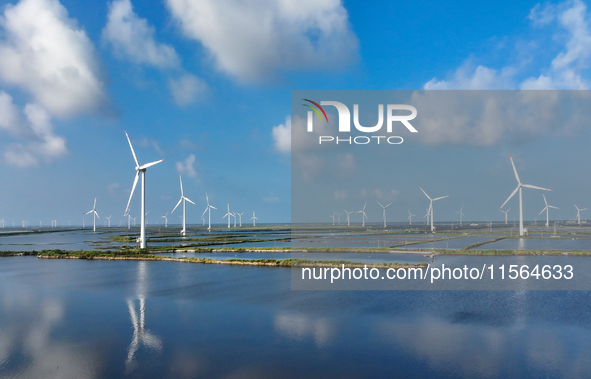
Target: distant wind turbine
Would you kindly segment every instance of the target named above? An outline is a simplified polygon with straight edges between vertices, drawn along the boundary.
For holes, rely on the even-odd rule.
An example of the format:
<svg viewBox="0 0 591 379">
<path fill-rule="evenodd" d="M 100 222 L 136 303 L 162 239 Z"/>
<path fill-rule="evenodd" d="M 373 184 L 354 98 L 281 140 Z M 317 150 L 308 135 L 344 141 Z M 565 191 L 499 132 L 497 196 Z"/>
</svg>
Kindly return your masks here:
<svg viewBox="0 0 591 379">
<path fill-rule="evenodd" d="M 554 206 L 548 205 L 548 204 L 544 194 L 543 196 L 545 204 L 545 208 L 538 214 L 541 215 L 545 210 L 546 212 L 546 227 L 549 227 L 549 208 L 557 209 L 561 209 L 559 208 Z"/>
<path fill-rule="evenodd" d="M 108 216 L 110 217 L 106 217 L 106 219 L 108 222 L 108 227 L 112 226 L 110 224 L 110 223 L 112 215 Z"/>
<path fill-rule="evenodd" d="M 237 216 L 238 214 L 239 220 L 239 226 L 242 227 L 241 221 L 241 217 L 244 213 L 245 212 L 240 213 L 236 212 Z"/>
<path fill-rule="evenodd" d="M 518 174 L 511 156 L 510 155 L 510 159 L 518 185 L 517 187 L 503 204 L 500 208 L 501 210 L 505 204 L 519 191 L 519 209 L 520 215 L 519 213 L 520 223 L 520 236 L 524 236 L 523 219 L 522 193 L 522 187 L 542 190 L 551 191 L 553 190 L 526 184 L 521 184 Z"/>
<path fill-rule="evenodd" d="M 163 216 L 160 217 L 164 218 L 165 222 L 165 229 L 167 226 L 167 220 L 168 222 L 167 217 L 167 213 Z"/>
<path fill-rule="evenodd" d="M 581 223 L 580 214 L 580 212 L 588 209 L 586 208 L 579 209 L 576 205 L 574 205 L 577 210 L 577 221 L 580 227 Z"/>
<path fill-rule="evenodd" d="M 332 218 L 332 224 L 334 227 L 335 223 L 335 218 L 336 212 L 331 215 L 327 217 Z"/>
<path fill-rule="evenodd" d="M 362 213 L 362 227 L 366 226 L 365 225 L 365 219 L 367 219 L 367 217 L 365 211 L 365 209 L 367 204 L 366 202 L 362 210 L 360 211 L 355 212 L 358 213 Z"/>
<path fill-rule="evenodd" d="M 383 209 L 383 214 L 384 228 L 386 228 L 386 208 L 392 204 L 392 202 L 388 204 L 385 206 L 378 202 L 377 202 Z"/>
<path fill-rule="evenodd" d="M 93 232 L 97 231 L 96 230 L 96 217 L 100 218 L 97 212 L 96 211 L 96 199 L 95 197 L 94 202 L 93 209 L 92 209 L 84 214 L 88 214 L 92 213 L 93 215 Z"/>
<path fill-rule="evenodd" d="M 340 225 L 340 216 L 343 214 L 337 213 L 335 211 L 336 216 L 337 214 L 338 225 Z"/>
<path fill-rule="evenodd" d="M 180 233 L 184 236 L 186 233 L 186 201 L 188 201 L 194 205 L 195 205 L 195 203 L 186 197 L 184 195 L 181 176 L 179 173 L 180 185 L 181 193 L 181 197 L 179 201 L 171 212 L 171 215 L 181 203 L 182 201 L 183 205 L 183 209 L 182 222 L 183 227 Z"/>
<path fill-rule="evenodd" d="M 347 217 L 347 225 L 350 226 L 350 214 L 353 213 L 354 213 L 354 211 L 348 212 L 345 208 L 344 211 L 346 213 Z"/>
<path fill-rule="evenodd" d="M 228 228 L 232 227 L 231 226 L 230 221 L 231 223 L 231 216 L 234 215 L 230 212 L 229 207 L 229 203 L 227 203 L 227 213 L 222 217 L 224 218 L 228 217 Z"/>
<path fill-rule="evenodd" d="M 134 151 L 133 147 L 129 138 L 128 134 L 125 132 L 134 160 L 136 164 L 136 173 L 134 181 L 126 209 L 123 215 L 126 215 L 129 209 L 130 203 L 136 186 L 141 172 L 142 176 L 141 203 L 140 216 L 141 214 L 140 248 L 144 249 L 146 248 L 145 225 L 145 215 L 146 211 L 145 204 L 145 176 L 147 168 L 152 166 L 163 161 L 164 160 L 155 161 L 144 165 L 140 165 Z"/>
<path fill-rule="evenodd" d="M 208 215 L 208 229 L 210 232 L 211 228 L 211 209 L 218 209 L 211 205 L 210 205 L 207 193 L 207 190 L 206 192 L 206 199 L 207 205 L 205 210 L 202 215 L 202 217 L 204 216 L 207 211 Z"/>
<path fill-rule="evenodd" d="M 465 215 L 463 213 L 463 204 L 460 210 L 460 211 L 454 213 L 458 213 L 460 218 L 460 227 L 462 224 L 462 216 L 465 217 Z"/>
<path fill-rule="evenodd" d="M 253 220 L 253 226 L 256 226 L 256 220 L 258 219 L 255 215 L 255 211 L 253 211 L 253 217 L 250 219 Z"/>
<path fill-rule="evenodd" d="M 510 208 L 506 211 L 501 210 L 501 213 L 502 211 L 505 215 L 505 224 L 509 223 L 508 222 L 507 217 L 507 213 L 512 209 Z"/>
<path fill-rule="evenodd" d="M 449 195 L 444 196 L 433 199 L 430 198 L 424 190 L 420 187 L 421 190 L 430 201 L 430 204 L 428 214 L 430 213 L 430 222 L 431 230 L 433 233 L 435 229 L 434 227 L 433 206 L 433 202 L 441 199 L 449 197 Z"/>
<path fill-rule="evenodd" d="M 407 219 L 410 221 L 410 225 L 412 225 L 412 217 L 417 215 L 412 214 L 408 209 L 409 217 Z"/>
</svg>

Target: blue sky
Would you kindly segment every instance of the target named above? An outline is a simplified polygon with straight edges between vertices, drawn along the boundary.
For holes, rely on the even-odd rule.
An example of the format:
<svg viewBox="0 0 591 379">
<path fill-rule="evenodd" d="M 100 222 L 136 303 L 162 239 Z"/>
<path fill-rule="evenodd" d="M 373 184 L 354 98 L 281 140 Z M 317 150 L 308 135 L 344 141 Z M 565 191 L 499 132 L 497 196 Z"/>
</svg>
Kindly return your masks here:
<svg viewBox="0 0 591 379">
<path fill-rule="evenodd" d="M 289 152 L 278 148 L 272 131 L 285 125 L 290 113 L 290 93 L 295 89 L 588 89 L 591 48 L 588 13 L 585 2 L 575 1 L 541 4 L 534 2 L 452 2 L 421 2 L 255 1 L 172 0 L 160 1 L 85 1 L 25 0 L 2 2 L 0 29 L 0 178 L 0 218 L 19 224 L 23 218 L 33 224 L 57 219 L 59 224 L 80 223 L 84 212 L 90 210 L 95 196 L 100 217 L 111 215 L 114 225 L 121 221 L 135 172 L 124 130 L 128 131 L 141 163 L 164 158 L 164 162 L 148 170 L 148 221 L 153 224 L 171 211 L 180 196 L 178 173 L 182 172 L 186 195 L 198 204 L 188 206 L 188 222 L 197 224 L 205 206 L 205 189 L 219 212 L 211 217 L 219 223 L 227 202 L 233 210 L 250 214 L 255 210 L 260 222 L 289 222 L 291 181 Z M 589 131 L 581 128 L 538 131 L 517 142 L 505 138 L 483 145 L 465 141 L 414 145 L 413 156 L 433 164 L 420 165 L 425 177 L 442 179 L 424 185 L 456 193 L 437 213 L 450 220 L 462 204 L 468 219 L 502 219 L 498 208 L 515 186 L 507 155 L 512 153 L 525 181 L 555 189 L 558 219 L 574 218 L 572 202 L 591 207 L 587 173 Z M 416 214 L 427 206 L 422 197 L 395 183 L 385 190 L 399 192 L 389 220 L 404 220 L 408 207 Z M 495 193 L 494 201 L 485 205 L 474 188 L 459 182 L 469 173 L 471 182 L 487 183 L 486 193 Z M 532 219 L 543 207 L 542 198 L 526 203 L 526 218 Z M 140 197 L 135 193 L 130 213 L 137 216 Z M 379 221 L 381 213 L 377 208 L 368 213 L 371 221 Z M 454 157 L 455 166 L 440 157 Z"/>
</svg>

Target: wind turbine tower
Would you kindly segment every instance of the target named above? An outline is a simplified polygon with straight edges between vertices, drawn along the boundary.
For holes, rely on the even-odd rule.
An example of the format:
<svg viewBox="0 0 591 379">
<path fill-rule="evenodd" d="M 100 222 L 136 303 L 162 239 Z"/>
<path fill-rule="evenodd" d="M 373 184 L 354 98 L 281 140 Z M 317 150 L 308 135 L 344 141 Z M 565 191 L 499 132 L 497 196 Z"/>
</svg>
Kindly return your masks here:
<svg viewBox="0 0 591 379">
<path fill-rule="evenodd" d="M 538 214 L 541 215 L 545 210 L 546 212 L 546 226 L 548 229 L 549 225 L 549 208 L 558 209 L 560 208 L 554 206 L 548 205 L 548 204 L 544 194 L 543 196 L 545 204 L 545 208 Z"/>
<path fill-rule="evenodd" d="M 171 212 L 171 215 L 181 203 L 182 201 L 183 205 L 183 209 L 182 222 L 183 227 L 180 233 L 184 236 L 185 236 L 186 232 L 186 201 L 188 201 L 194 205 L 196 204 L 186 197 L 184 195 L 181 176 L 179 173 L 180 185 L 181 193 L 181 197 L 179 201 Z"/>
<path fill-rule="evenodd" d="M 365 211 L 365 209 L 367 204 L 366 202 L 362 210 L 360 211 L 355 212 L 358 213 L 362 213 L 362 227 L 366 226 L 365 225 L 365 219 L 367 219 L 367 217 Z"/>
<path fill-rule="evenodd" d="M 502 211 L 505 215 L 505 224 L 508 224 L 507 216 L 508 212 L 512 209 L 510 208 L 506 211 L 501 210 L 501 213 Z"/>
<path fill-rule="evenodd" d="M 386 228 L 386 223 L 387 225 L 386 218 L 386 208 L 392 204 L 392 202 L 388 204 L 385 206 L 378 202 L 377 202 L 383 209 L 383 214 L 384 228 Z"/>
<path fill-rule="evenodd" d="M 100 218 L 97 212 L 96 211 L 96 198 L 95 198 L 93 207 L 94 208 L 89 211 L 85 213 L 85 215 L 88 214 L 92 213 L 93 215 L 93 232 L 96 232 L 96 217 Z"/>
<path fill-rule="evenodd" d="M 581 225 L 580 212 L 588 209 L 586 208 L 579 209 L 576 205 L 574 205 L 577 210 L 577 221 L 580 227 Z"/>
<path fill-rule="evenodd" d="M 253 217 L 250 219 L 253 220 L 253 226 L 256 226 L 256 220 L 258 219 L 255 215 L 255 211 L 253 211 Z"/>
<path fill-rule="evenodd" d="M 207 205 L 205 211 L 203 212 L 202 217 L 204 216 L 207 211 L 208 213 L 208 231 L 211 231 L 211 209 L 218 209 L 211 205 L 210 205 L 207 193 L 207 190 L 206 192 L 206 199 Z"/>
</svg>

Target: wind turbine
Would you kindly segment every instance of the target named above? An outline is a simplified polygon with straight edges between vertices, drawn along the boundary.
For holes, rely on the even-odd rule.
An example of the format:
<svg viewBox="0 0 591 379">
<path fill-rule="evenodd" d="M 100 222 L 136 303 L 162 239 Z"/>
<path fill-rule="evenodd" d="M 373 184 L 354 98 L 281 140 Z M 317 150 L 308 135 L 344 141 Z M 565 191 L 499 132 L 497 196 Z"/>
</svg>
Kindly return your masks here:
<svg viewBox="0 0 591 379">
<path fill-rule="evenodd" d="M 577 219 L 579 226 L 581 225 L 580 214 L 581 211 L 587 210 L 587 208 L 584 208 L 580 209 L 575 205 L 574 205 L 577 210 Z"/>
<path fill-rule="evenodd" d="M 362 227 L 366 226 L 365 225 L 365 219 L 367 219 L 367 217 L 364 211 L 365 211 L 365 209 L 367 204 L 366 202 L 362 210 L 360 211 L 354 212 L 357 213 L 362 213 Z"/>
<path fill-rule="evenodd" d="M 384 207 L 381 203 L 377 202 L 383 209 L 383 214 L 384 228 L 386 228 L 386 208 L 392 204 L 392 202 L 385 206 Z"/>
<path fill-rule="evenodd" d="M 181 203 L 182 201 L 183 205 L 183 209 L 182 222 L 183 227 L 180 233 L 184 236 L 185 236 L 186 232 L 186 201 L 188 201 L 193 204 L 195 205 L 195 203 L 191 201 L 191 200 L 184 196 L 181 176 L 179 173 L 180 185 L 181 193 L 181 197 L 179 201 L 172 211 L 171 210 L 171 215 Z"/>
<path fill-rule="evenodd" d="M 168 222 L 167 217 L 167 212 L 166 215 L 162 216 L 161 217 L 165 219 L 165 227 L 167 227 L 167 220 Z"/>
<path fill-rule="evenodd" d="M 346 212 L 347 218 L 347 225 L 350 226 L 350 214 L 355 212 L 353 211 L 349 212 L 344 209 L 345 214 Z"/>
<path fill-rule="evenodd" d="M 256 220 L 258 219 L 255 215 L 255 211 L 253 211 L 253 217 L 250 219 L 253 220 L 253 226 L 256 226 Z"/>
<path fill-rule="evenodd" d="M 136 222 L 137 216 L 133 218 L 131 218 L 133 221 L 133 226 L 135 227 L 136 226 Z"/>
<path fill-rule="evenodd" d="M 553 190 L 526 184 L 521 184 L 518 174 L 511 156 L 510 155 L 510 159 L 518 185 L 516 189 L 512 192 L 508 199 L 507 199 L 500 208 L 501 210 L 505 204 L 519 191 L 519 207 L 520 215 L 519 213 L 520 223 L 520 236 L 524 236 L 523 219 L 522 193 L 522 187 L 542 190 L 551 191 Z"/>
<path fill-rule="evenodd" d="M 340 225 L 340 216 L 343 215 L 335 212 L 336 216 L 337 214 L 338 225 Z"/>
<path fill-rule="evenodd" d="M 108 220 L 108 227 L 110 227 L 110 220 L 112 216 L 112 215 L 108 217 L 105 218 Z"/>
<path fill-rule="evenodd" d="M 97 212 L 96 211 L 96 198 L 95 198 L 93 207 L 94 208 L 89 211 L 85 213 L 85 215 L 88 214 L 92 213 L 93 215 L 93 232 L 97 231 L 96 230 L 96 217 L 100 218 Z"/>
<path fill-rule="evenodd" d="M 208 231 L 212 230 L 211 229 L 211 209 L 218 209 L 211 205 L 210 204 L 208 199 L 207 190 L 206 192 L 206 199 L 207 205 L 205 210 L 202 215 L 202 217 L 204 216 L 207 211 L 208 213 Z"/>
<path fill-rule="evenodd" d="M 420 187 L 421 190 L 430 201 L 430 205 L 429 207 L 428 214 L 430 214 L 430 222 L 431 230 L 433 233 L 435 229 L 434 227 L 433 206 L 433 202 L 441 199 L 449 197 L 449 195 L 444 196 L 433 199 L 430 198 L 424 190 Z"/>
<path fill-rule="evenodd" d="M 460 227 L 462 224 L 462 216 L 466 217 L 465 216 L 463 213 L 463 204 L 460 210 L 460 211 L 454 213 L 458 213 L 460 218 Z"/>
<path fill-rule="evenodd" d="M 228 219 L 228 228 L 232 227 L 231 226 L 230 224 L 231 220 L 231 216 L 234 215 L 230 212 L 229 207 L 229 203 L 227 203 L 227 207 L 228 211 L 227 212 L 223 217 L 223 218 L 227 217 Z"/>
<path fill-rule="evenodd" d="M 236 229 L 237 217 L 237 212 L 233 212 L 232 215 L 234 218 L 234 226 Z"/>
<path fill-rule="evenodd" d="M 412 225 L 412 216 L 417 216 L 413 214 L 408 210 L 409 216 L 407 219 L 410 220 L 410 225 Z"/>
<path fill-rule="evenodd" d="M 334 213 L 332 213 L 334 214 L 327 217 L 332 218 L 332 224 L 334 227 L 335 223 L 335 216 L 336 212 Z"/>
<path fill-rule="evenodd" d="M 506 211 L 501 210 L 501 213 L 502 211 L 505 215 L 505 224 L 507 224 L 508 223 L 507 218 L 507 213 L 512 209 L 510 208 Z"/>
<path fill-rule="evenodd" d="M 545 210 L 546 212 L 546 227 L 549 227 L 549 208 L 557 209 L 561 209 L 559 208 L 554 206 L 548 205 L 548 204 L 544 194 L 543 196 L 545 204 L 545 208 L 538 214 L 541 215 Z"/>
<path fill-rule="evenodd" d="M 245 212 L 240 213 L 236 212 L 236 213 L 239 217 L 239 223 L 240 227 L 242 226 L 241 223 L 241 217 L 244 213 Z"/>
<path fill-rule="evenodd" d="M 124 213 L 124 217 L 127 214 L 132 197 L 139 178 L 140 172 L 142 175 L 141 204 L 141 208 L 140 212 L 141 216 L 140 246 L 140 248 L 144 249 L 146 248 L 145 225 L 145 211 L 146 213 L 145 204 L 145 175 L 147 168 L 152 166 L 163 161 L 164 160 L 155 161 L 144 165 L 140 165 L 135 154 L 133 147 L 129 138 L 128 134 L 125 132 L 134 160 L 136 164 L 136 173 L 134 181 L 126 209 Z"/>
</svg>

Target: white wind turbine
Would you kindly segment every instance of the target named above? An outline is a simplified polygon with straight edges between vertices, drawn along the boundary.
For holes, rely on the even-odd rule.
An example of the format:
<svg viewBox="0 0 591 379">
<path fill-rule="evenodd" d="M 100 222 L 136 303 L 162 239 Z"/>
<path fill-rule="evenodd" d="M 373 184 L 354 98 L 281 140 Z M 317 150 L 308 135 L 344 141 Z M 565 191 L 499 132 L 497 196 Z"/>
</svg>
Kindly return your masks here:
<svg viewBox="0 0 591 379">
<path fill-rule="evenodd" d="M 366 226 L 365 225 L 365 219 L 367 219 L 367 217 L 365 211 L 365 209 L 367 204 L 366 202 L 362 210 L 360 211 L 354 212 L 357 213 L 362 213 L 362 227 Z"/>
<path fill-rule="evenodd" d="M 559 208 L 554 206 L 548 205 L 548 204 L 544 194 L 543 196 L 545 204 L 545 208 L 538 214 L 541 215 L 545 210 L 546 212 L 546 227 L 549 227 L 549 208 L 557 209 L 561 209 Z"/>
<path fill-rule="evenodd" d="M 501 213 L 502 211 L 505 215 L 505 224 L 508 224 L 507 215 L 507 213 L 512 209 L 510 208 L 506 211 L 501 210 Z"/>
<path fill-rule="evenodd" d="M 241 217 L 244 213 L 245 212 L 240 213 L 236 212 L 237 216 L 238 214 L 239 220 L 239 226 L 242 227 L 241 221 Z"/>
<path fill-rule="evenodd" d="M 256 220 L 258 219 L 255 215 L 255 211 L 253 211 L 253 217 L 250 219 L 253 220 L 253 226 L 256 226 Z"/>
<path fill-rule="evenodd" d="M 353 213 L 354 213 L 354 211 L 348 212 L 345 208 L 344 211 L 346 213 L 347 217 L 347 225 L 350 226 L 350 214 Z"/>
<path fill-rule="evenodd" d="M 336 216 L 337 214 L 338 225 L 340 225 L 340 216 L 343 215 L 335 212 Z"/>
<path fill-rule="evenodd" d="M 580 227 L 581 224 L 580 215 L 581 210 L 582 211 L 587 210 L 587 208 L 584 208 L 580 209 L 575 205 L 574 205 L 577 210 L 577 221 Z"/>
<path fill-rule="evenodd" d="M 454 213 L 458 213 L 460 218 L 460 227 L 462 224 L 462 216 L 465 217 L 465 215 L 463 213 L 463 204 L 460 210 L 460 211 Z"/>
<path fill-rule="evenodd" d="M 408 209 L 409 217 L 407 219 L 410 221 L 410 225 L 412 225 L 412 217 L 417 215 L 412 214 Z"/>
<path fill-rule="evenodd" d="M 237 212 L 233 212 L 232 215 L 234 218 L 234 226 L 236 229 L 237 223 Z"/>
<path fill-rule="evenodd" d="M 449 197 L 449 195 L 444 196 L 433 199 L 430 198 L 424 190 L 420 187 L 421 190 L 430 201 L 430 205 L 428 211 L 428 216 L 430 213 L 430 222 L 431 230 L 433 233 L 435 229 L 434 227 L 433 206 L 433 202 L 441 199 Z"/>
<path fill-rule="evenodd" d="M 229 203 L 227 203 L 227 210 L 228 210 L 226 214 L 222 217 L 224 218 L 228 217 L 228 228 L 232 227 L 231 226 L 230 221 L 231 223 L 231 216 L 234 215 L 230 212 L 229 207 Z"/>
<path fill-rule="evenodd" d="M 108 216 L 110 217 L 106 217 L 106 219 L 108 222 L 108 227 L 112 226 L 110 224 L 110 223 L 112 215 Z"/>
<path fill-rule="evenodd" d="M 207 211 L 208 213 L 208 229 L 210 232 L 211 228 L 211 209 L 218 209 L 211 205 L 210 205 L 207 193 L 207 190 L 206 192 L 206 199 L 207 205 L 205 210 L 202 215 L 202 217 L 204 216 Z"/>
<path fill-rule="evenodd" d="M 165 229 L 167 226 L 167 220 L 168 222 L 167 217 L 167 213 L 163 216 L 160 217 L 164 218 L 165 222 Z"/>
<path fill-rule="evenodd" d="M 327 217 L 332 218 L 332 224 L 334 227 L 335 223 L 335 218 L 336 212 L 335 212 L 331 215 Z"/>
<path fill-rule="evenodd" d="M 134 160 L 136 164 L 136 173 L 134 181 L 126 209 L 124 213 L 124 217 L 127 214 L 133 194 L 139 178 L 140 172 L 142 175 L 141 204 L 140 214 L 141 218 L 140 246 L 142 249 L 146 248 L 145 225 L 145 215 L 146 211 L 145 204 L 145 175 L 147 168 L 152 166 L 163 161 L 164 160 L 155 161 L 144 165 L 140 165 L 135 154 L 133 147 L 129 138 L 128 134 L 125 132 Z"/>
<path fill-rule="evenodd" d="M 183 209 L 182 222 L 183 227 L 180 233 L 184 236 L 186 233 L 186 201 L 188 201 L 193 204 L 195 205 L 196 204 L 186 197 L 184 195 L 181 176 L 179 173 L 180 185 L 181 193 L 181 197 L 179 201 L 171 212 L 171 215 L 181 203 L 182 201 L 183 205 Z"/>
<path fill-rule="evenodd" d="M 524 236 L 523 219 L 522 193 L 522 187 L 542 190 L 551 191 L 553 190 L 526 184 L 521 184 L 518 174 L 511 156 L 510 157 L 511 162 L 518 185 L 517 187 L 503 204 L 500 208 L 501 210 L 505 204 L 519 191 L 519 207 L 520 215 L 519 213 L 520 223 L 520 236 Z"/>
<path fill-rule="evenodd" d="M 383 214 L 384 228 L 386 228 L 386 208 L 392 204 L 392 202 L 385 206 L 384 207 L 381 203 L 377 202 L 383 209 Z"/>
<path fill-rule="evenodd" d="M 93 232 L 97 231 L 96 230 L 96 217 L 100 218 L 97 212 L 96 211 L 96 198 L 95 198 L 93 207 L 94 208 L 89 211 L 85 213 L 85 215 L 88 214 L 92 213 L 93 215 Z"/>
</svg>

